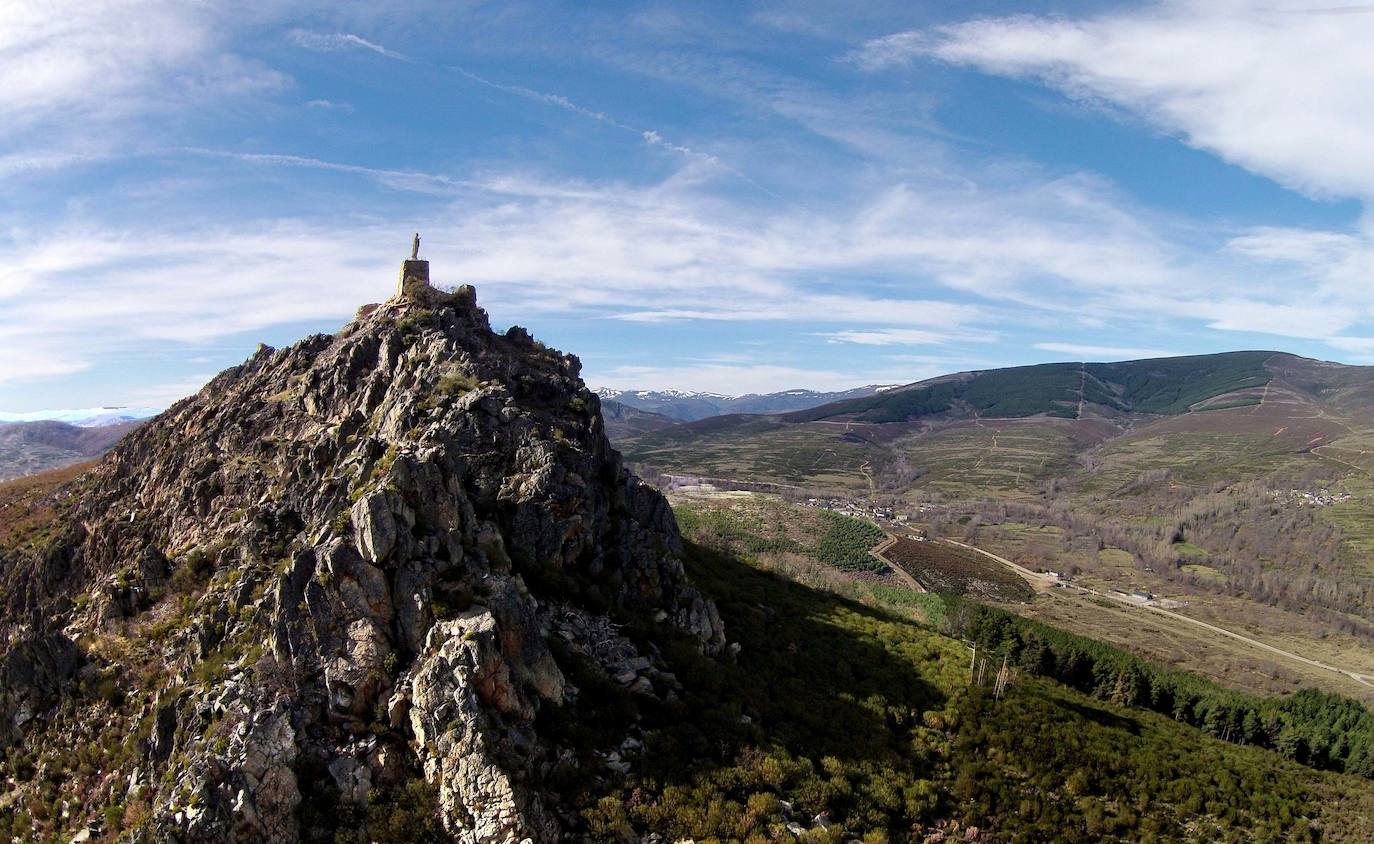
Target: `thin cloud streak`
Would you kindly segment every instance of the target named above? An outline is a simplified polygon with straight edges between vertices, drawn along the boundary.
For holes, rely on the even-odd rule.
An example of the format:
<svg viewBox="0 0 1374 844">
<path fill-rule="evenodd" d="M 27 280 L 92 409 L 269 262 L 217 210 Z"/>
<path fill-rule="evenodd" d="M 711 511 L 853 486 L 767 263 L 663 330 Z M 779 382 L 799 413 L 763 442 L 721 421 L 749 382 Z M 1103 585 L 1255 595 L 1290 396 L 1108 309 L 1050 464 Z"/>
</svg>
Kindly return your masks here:
<svg viewBox="0 0 1374 844">
<path fill-rule="evenodd" d="M 1109 346 L 1056 342 L 1034 343 L 1036 349 L 1073 356 L 1076 360 L 1109 362 L 1175 356 L 1176 352 L 1149 348 Z"/>
<path fill-rule="evenodd" d="M 360 48 L 394 60 L 409 61 L 408 56 L 351 33 L 321 33 L 303 29 L 294 29 L 287 33 L 288 39 L 298 46 L 311 51 L 325 53 L 339 52 L 350 49 Z"/>
</svg>

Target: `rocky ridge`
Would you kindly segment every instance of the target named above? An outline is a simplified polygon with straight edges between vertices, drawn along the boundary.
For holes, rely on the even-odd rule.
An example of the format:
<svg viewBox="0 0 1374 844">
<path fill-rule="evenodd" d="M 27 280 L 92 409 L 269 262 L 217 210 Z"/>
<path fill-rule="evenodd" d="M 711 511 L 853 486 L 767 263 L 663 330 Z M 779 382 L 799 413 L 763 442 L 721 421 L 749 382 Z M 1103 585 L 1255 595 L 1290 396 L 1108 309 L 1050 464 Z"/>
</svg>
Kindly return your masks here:
<svg viewBox="0 0 1374 844">
<path fill-rule="evenodd" d="M 597 398 L 584 387 L 577 358 L 544 347 L 519 328 L 494 334 L 470 287 L 446 294 L 410 278 L 401 296 L 366 308 L 344 329 L 279 350 L 266 347 L 126 438 L 97 468 L 62 493 L 61 520 L 25 548 L 0 550 L 0 588 L 5 636 L 0 703 L 8 776 L 0 812 L 24 806 L 34 830 L 71 829 L 148 841 L 348 841 L 350 823 L 363 841 L 390 834 L 478 842 L 557 841 L 576 825 L 547 782 L 581 761 L 539 726 L 547 708 L 576 709 L 580 690 L 570 678 L 570 660 L 637 694 L 672 697 L 675 680 L 646 648 L 619 634 L 619 622 L 632 617 L 715 653 L 726 645 L 718 612 L 684 577 L 677 526 L 664 499 L 628 473 L 606 440 Z M 41 788 L 45 772 L 64 763 L 50 749 L 103 748 L 74 793 L 49 800 Z M 635 741 L 629 724 L 622 744 L 597 750 L 607 771 L 624 773 Z"/>
</svg>

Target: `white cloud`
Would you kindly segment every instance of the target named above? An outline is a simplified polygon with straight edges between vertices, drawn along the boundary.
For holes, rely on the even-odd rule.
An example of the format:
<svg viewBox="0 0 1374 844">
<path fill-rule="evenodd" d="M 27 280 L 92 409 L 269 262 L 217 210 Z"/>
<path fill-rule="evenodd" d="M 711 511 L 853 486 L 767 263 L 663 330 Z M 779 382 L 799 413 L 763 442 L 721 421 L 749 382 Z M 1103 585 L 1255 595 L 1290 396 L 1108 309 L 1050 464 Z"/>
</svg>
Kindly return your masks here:
<svg viewBox="0 0 1374 844">
<path fill-rule="evenodd" d="M 29 346 L 12 343 L 5 344 L 5 353 L 0 356 L 0 384 L 39 380 L 72 374 L 90 368 L 89 362 L 76 358 L 38 337 L 24 337 L 24 344 L 32 342 L 36 345 Z"/>
<path fill-rule="evenodd" d="M 0 112 L 4 125 L 0 138 L 41 121 L 56 120 L 65 131 L 78 122 L 89 131 L 89 122 L 167 109 L 215 97 L 281 87 L 287 77 L 228 52 L 221 13 L 207 6 L 168 0 L 52 0 L 42 3 L 9 1 L 0 14 Z"/>
<path fill-rule="evenodd" d="M 1168 0 L 1085 18 L 1021 16 L 980 19 L 930 30 L 898 33 L 869 42 L 855 57 L 859 63 L 873 69 L 928 57 L 1005 76 L 1037 78 L 1077 98 L 1105 101 L 1139 115 L 1167 132 L 1179 133 L 1192 145 L 1293 188 L 1317 195 L 1374 197 L 1374 135 L 1368 131 L 1368 117 L 1374 110 L 1374 15 L 1312 13 L 1311 4 L 1289 0 Z"/>
<path fill-rule="evenodd" d="M 136 405 L 157 408 L 165 408 L 179 400 L 196 393 L 215 376 L 207 372 L 187 376 L 173 381 L 150 385 L 130 391 L 126 400 Z"/>
<path fill-rule="evenodd" d="M 830 342 L 870 346 L 891 346 L 936 345 L 948 342 L 952 338 L 949 333 L 926 329 L 895 328 L 893 329 L 849 330 L 819 333 L 816 335 Z"/>
<path fill-rule="evenodd" d="M 118 349 L 150 349 L 155 342 L 194 343 L 289 322 L 347 318 L 359 304 L 391 295 L 392 262 L 369 261 L 367 243 L 380 239 L 374 231 L 326 232 L 291 222 L 179 232 L 175 235 L 147 230 L 62 230 L 39 243 L 0 251 L 5 272 L 0 273 L 0 335 L 7 353 L 0 357 L 0 382 L 66 374 L 88 368 Z M 166 396 L 160 393 L 135 398 L 143 402 Z"/>
<path fill-rule="evenodd" d="M 1098 360 L 1113 361 L 1173 356 L 1175 352 L 1146 348 L 1106 346 L 1056 342 L 1035 343 L 1033 348 L 1072 356 L 1080 360 Z"/>
<path fill-rule="evenodd" d="M 63 372 L 99 359 L 111 348 L 154 341 L 189 344 L 298 321 L 344 320 L 358 304 L 390 296 L 395 261 L 412 226 L 421 230 L 437 283 L 475 282 L 485 303 L 514 315 L 570 314 L 644 322 L 679 320 L 793 322 L 836 342 L 876 346 L 987 339 L 1010 320 L 1097 320 L 1127 332 L 1152 319 L 1177 319 L 1221 329 L 1323 339 L 1352 334 L 1366 307 L 1342 291 L 1368 259 L 1360 239 L 1283 229 L 1253 229 L 1227 241 L 1222 265 L 1180 246 L 1136 215 L 1095 179 L 1077 178 L 967 191 L 925 184 L 898 184 L 826 207 L 783 208 L 761 217 L 754 207 L 730 202 L 674 178 L 644 186 L 543 179 L 519 172 L 466 179 L 421 172 L 400 172 L 305 157 L 201 151 L 245 166 L 323 169 L 368 180 L 389 189 L 426 194 L 429 202 L 402 226 L 352 222 L 340 215 L 316 221 L 260 219 L 167 233 L 154 222 L 61 227 L 47 238 L 0 243 L 0 337 L 17 334 L 18 345 L 43 339 L 61 349 Z M 655 370 L 656 377 L 731 378 L 714 389 L 849 386 L 864 380 L 903 380 L 903 373 L 825 374 L 788 381 L 801 369 L 691 366 Z M 615 384 L 650 386 L 645 373 L 626 371 Z M 1091 356 L 1081 347 L 1060 346 L 1066 355 Z M 18 378 L 28 367 L 15 365 L 0 377 Z"/>
<path fill-rule="evenodd" d="M 321 33 L 303 29 L 293 29 L 288 34 L 288 39 L 299 47 L 316 52 L 336 52 L 359 48 L 373 52 L 388 58 L 403 61 L 409 60 L 405 55 L 351 33 Z"/>
<path fill-rule="evenodd" d="M 334 101 L 326 99 L 314 99 L 308 101 L 304 104 L 306 108 L 314 110 L 325 111 L 333 111 L 345 114 L 352 114 L 355 110 L 354 106 L 346 102 Z"/>
</svg>

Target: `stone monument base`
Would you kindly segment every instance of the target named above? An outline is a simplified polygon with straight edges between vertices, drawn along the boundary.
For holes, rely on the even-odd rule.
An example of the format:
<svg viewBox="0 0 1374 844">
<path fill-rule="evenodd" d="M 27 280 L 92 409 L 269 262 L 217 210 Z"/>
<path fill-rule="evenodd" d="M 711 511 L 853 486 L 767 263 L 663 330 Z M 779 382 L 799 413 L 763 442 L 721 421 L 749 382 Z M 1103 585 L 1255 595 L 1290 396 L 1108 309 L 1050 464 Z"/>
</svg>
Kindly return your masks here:
<svg viewBox="0 0 1374 844">
<path fill-rule="evenodd" d="M 405 283 L 408 278 L 416 278 L 429 285 L 430 279 L 429 264 L 428 260 L 405 260 L 402 264 L 398 288 L 398 295 L 405 293 Z"/>
</svg>

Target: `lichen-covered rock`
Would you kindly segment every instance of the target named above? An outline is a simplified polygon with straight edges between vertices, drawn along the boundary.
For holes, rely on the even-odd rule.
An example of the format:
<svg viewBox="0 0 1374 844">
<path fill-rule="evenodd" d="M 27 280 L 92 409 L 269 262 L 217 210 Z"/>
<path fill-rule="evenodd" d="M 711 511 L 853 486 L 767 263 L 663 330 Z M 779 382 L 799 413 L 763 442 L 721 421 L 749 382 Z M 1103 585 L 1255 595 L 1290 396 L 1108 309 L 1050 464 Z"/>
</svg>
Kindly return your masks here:
<svg viewBox="0 0 1374 844">
<path fill-rule="evenodd" d="M 450 295 L 411 283 L 402 297 L 365 309 L 335 336 L 315 336 L 282 351 L 265 347 L 127 438 L 85 480 L 56 539 L 31 553 L 9 557 L 0 573 L 0 621 L 7 624 L 0 716 L 11 739 L 31 745 L 51 739 L 40 718 L 78 669 L 122 703 L 135 752 L 106 776 L 124 783 L 143 770 L 134 799 L 148 803 L 147 840 L 295 842 L 341 821 L 337 806 L 371 807 L 419 775 L 436 791 L 442 828 L 461 841 L 558 841 L 562 815 L 542 779 L 568 755 L 537 730 L 541 707 L 564 705 L 574 693 L 547 639 L 552 635 L 639 694 L 671 693 L 672 683 L 613 630 L 608 612 L 684 631 L 712 654 L 726 643 L 716 607 L 687 581 L 679 557 L 683 546 L 664 498 L 631 476 L 605 437 L 597 398 L 580 382 L 578 359 L 549 350 L 522 331 L 495 334 L 469 288 Z M 148 695 L 131 678 L 162 672 L 159 693 Z"/>
</svg>

